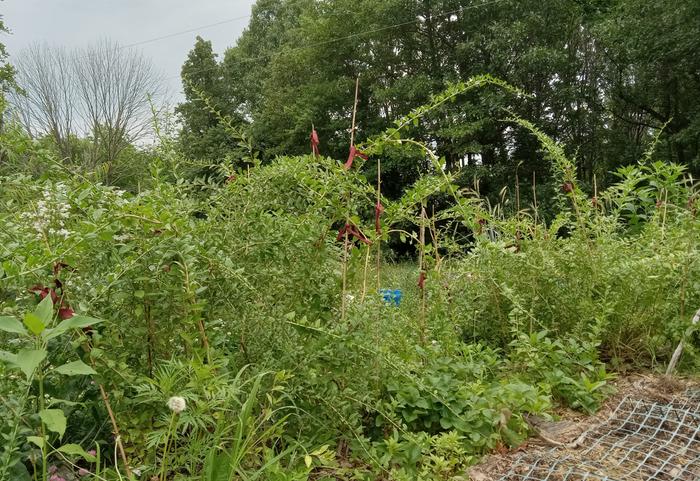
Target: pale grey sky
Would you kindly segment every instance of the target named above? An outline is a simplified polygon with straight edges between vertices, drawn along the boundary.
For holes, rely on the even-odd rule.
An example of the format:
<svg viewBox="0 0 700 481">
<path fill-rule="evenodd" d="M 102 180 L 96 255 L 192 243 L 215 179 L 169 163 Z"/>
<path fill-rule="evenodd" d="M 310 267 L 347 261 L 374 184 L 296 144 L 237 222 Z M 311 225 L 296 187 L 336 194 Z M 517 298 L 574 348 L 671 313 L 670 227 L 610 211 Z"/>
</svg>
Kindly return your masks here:
<svg viewBox="0 0 700 481">
<path fill-rule="evenodd" d="M 85 46 L 102 38 L 109 38 L 123 45 L 135 43 L 243 16 L 249 15 L 255 0 L 5 0 L 0 2 L 0 12 L 7 27 L 12 31 L 12 35 L 2 35 L 2 42 L 6 44 L 11 57 L 19 53 L 23 47 L 35 42 L 42 42 L 69 47 Z M 227 47 L 232 46 L 248 23 L 248 17 L 226 23 L 143 44 L 138 47 L 168 79 L 167 86 L 175 101 L 180 99 L 181 85 L 179 79 L 180 68 L 193 44 L 197 35 L 212 41 L 215 51 L 221 54 Z"/>
</svg>

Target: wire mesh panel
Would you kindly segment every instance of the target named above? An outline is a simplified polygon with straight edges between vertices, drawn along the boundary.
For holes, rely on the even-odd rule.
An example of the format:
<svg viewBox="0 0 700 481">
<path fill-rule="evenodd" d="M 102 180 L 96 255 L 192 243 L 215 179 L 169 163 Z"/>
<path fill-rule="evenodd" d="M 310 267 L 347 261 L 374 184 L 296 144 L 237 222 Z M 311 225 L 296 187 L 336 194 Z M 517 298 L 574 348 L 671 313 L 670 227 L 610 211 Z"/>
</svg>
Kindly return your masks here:
<svg viewBox="0 0 700 481">
<path fill-rule="evenodd" d="M 626 398 L 620 403 L 608 420 L 585 433 L 579 449 L 563 449 L 557 448 L 538 454 L 525 454 L 516 459 L 509 471 L 501 477 L 500 481 L 652 481 L 700 481 L 700 392 L 695 391 L 668 403 Z"/>
</svg>

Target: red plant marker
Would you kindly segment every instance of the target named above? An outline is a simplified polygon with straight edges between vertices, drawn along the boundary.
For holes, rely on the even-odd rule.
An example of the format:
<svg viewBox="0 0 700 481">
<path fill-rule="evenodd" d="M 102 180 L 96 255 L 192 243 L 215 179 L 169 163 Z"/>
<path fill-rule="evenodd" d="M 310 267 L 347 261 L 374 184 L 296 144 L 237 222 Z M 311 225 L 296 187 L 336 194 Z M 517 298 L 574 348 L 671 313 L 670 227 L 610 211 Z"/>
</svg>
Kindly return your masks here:
<svg viewBox="0 0 700 481">
<path fill-rule="evenodd" d="M 342 240 L 345 234 L 348 230 L 349 224 L 345 224 L 344 226 L 339 229 L 338 234 L 336 238 L 336 241 L 338 241 Z"/>
<path fill-rule="evenodd" d="M 40 296 L 42 301 L 48 295 L 50 295 L 53 303 L 56 304 L 58 297 L 54 289 L 50 289 L 41 285 L 36 285 L 29 289 L 28 291 L 36 294 Z"/>
<path fill-rule="evenodd" d="M 340 229 L 336 238 L 336 241 L 340 241 L 347 234 L 349 239 L 353 237 L 362 242 L 370 246 L 371 241 L 365 236 L 352 224 L 346 224 Z"/>
<path fill-rule="evenodd" d="M 320 156 L 319 145 L 320 143 L 317 131 L 313 128 L 312 131 L 310 135 L 310 139 L 312 151 L 313 155 L 318 156 L 316 157 Z"/>
<path fill-rule="evenodd" d="M 378 201 L 375 206 L 375 228 L 377 235 L 380 235 L 381 233 L 380 217 L 381 215 L 384 211 L 385 210 L 382 204 Z"/>
<path fill-rule="evenodd" d="M 368 156 L 362 152 L 360 151 L 353 145 L 354 146 L 351 146 L 349 155 L 348 159 L 344 165 L 344 170 L 349 170 L 352 166 L 353 162 L 356 157 L 359 157 L 367 161 L 368 157 Z"/>
<path fill-rule="evenodd" d="M 365 243 L 365 244 L 370 246 L 371 242 L 356 226 L 352 225 L 350 227 L 349 233 L 351 234 L 357 239 L 361 242 Z"/>
<path fill-rule="evenodd" d="M 425 273 L 424 271 L 421 271 L 419 277 L 418 284 L 417 284 L 420 289 L 424 289 L 425 287 L 425 282 L 426 278 Z"/>
</svg>

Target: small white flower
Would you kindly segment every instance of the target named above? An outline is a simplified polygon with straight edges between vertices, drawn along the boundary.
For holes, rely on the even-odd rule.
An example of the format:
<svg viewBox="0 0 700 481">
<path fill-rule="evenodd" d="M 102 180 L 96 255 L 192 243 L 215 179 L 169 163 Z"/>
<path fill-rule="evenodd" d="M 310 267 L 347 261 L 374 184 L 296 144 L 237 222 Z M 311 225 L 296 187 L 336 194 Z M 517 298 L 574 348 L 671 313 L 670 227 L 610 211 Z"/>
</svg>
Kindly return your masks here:
<svg viewBox="0 0 700 481">
<path fill-rule="evenodd" d="M 186 402 L 184 398 L 176 396 L 172 396 L 174 397 L 170 397 L 167 403 L 168 408 L 175 413 L 178 414 L 186 409 Z"/>
</svg>

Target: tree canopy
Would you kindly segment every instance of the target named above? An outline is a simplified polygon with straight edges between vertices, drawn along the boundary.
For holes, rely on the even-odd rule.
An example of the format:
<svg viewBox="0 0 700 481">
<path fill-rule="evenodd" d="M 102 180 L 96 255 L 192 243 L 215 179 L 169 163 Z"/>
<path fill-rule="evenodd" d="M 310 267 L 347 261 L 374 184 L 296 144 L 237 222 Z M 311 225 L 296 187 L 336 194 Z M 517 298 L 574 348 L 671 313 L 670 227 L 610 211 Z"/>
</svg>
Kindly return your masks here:
<svg viewBox="0 0 700 481">
<path fill-rule="evenodd" d="M 512 114 L 531 120 L 575 155 L 582 180 L 604 182 L 607 171 L 637 161 L 661 130 L 657 147 L 666 160 L 685 163 L 696 173 L 700 167 L 700 111 L 696 94 L 700 86 L 700 22 L 700 5 L 694 0 L 665 1 L 641 0 L 505 0 L 475 3 L 458 0 L 327 0 L 260 0 L 255 4 L 248 28 L 219 61 L 209 43 L 199 38 L 182 69 L 186 98 L 179 108 L 183 121 L 183 141 L 200 156 L 216 161 L 229 149 L 218 118 L 199 108 L 202 94 L 221 111 L 249 130 L 264 159 L 309 151 L 308 138 L 312 123 L 320 135 L 322 152 L 340 159 L 347 155 L 348 133 L 355 78 L 360 77 L 361 86 L 358 110 L 358 138 L 362 140 L 376 134 L 444 88 L 448 83 L 488 72 L 529 94 L 519 97 L 488 90 L 467 94 L 441 109 L 411 134 L 435 147 L 451 170 L 472 165 L 505 182 L 518 164 L 524 178 L 549 176 L 549 170 L 535 138 L 505 120 Z M 384 161 L 388 191 L 398 193 L 415 179 L 423 166 L 420 156 L 387 152 Z"/>
</svg>

